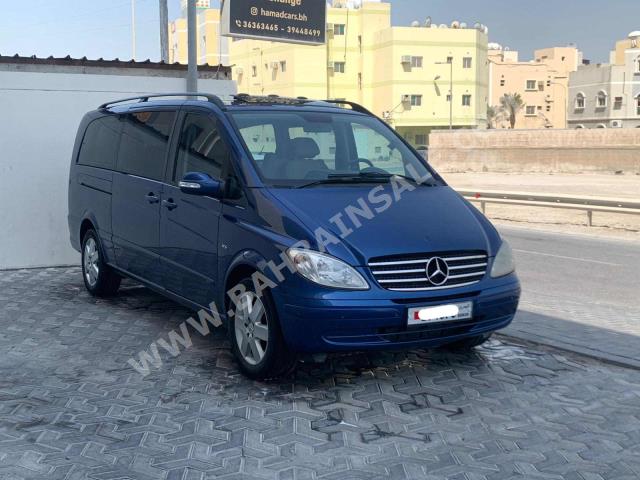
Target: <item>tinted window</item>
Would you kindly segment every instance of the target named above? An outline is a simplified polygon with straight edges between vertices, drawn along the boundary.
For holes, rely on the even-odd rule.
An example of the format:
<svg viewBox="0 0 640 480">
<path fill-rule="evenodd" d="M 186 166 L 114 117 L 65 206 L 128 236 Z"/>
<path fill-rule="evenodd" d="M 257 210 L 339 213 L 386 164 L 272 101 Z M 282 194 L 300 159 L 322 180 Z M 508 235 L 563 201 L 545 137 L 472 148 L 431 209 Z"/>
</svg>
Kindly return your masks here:
<svg viewBox="0 0 640 480">
<path fill-rule="evenodd" d="M 164 178 L 165 161 L 169 138 L 176 113 L 163 111 L 143 111 L 124 115 L 123 128 L 118 159 L 118 169 L 122 172 L 160 181 Z"/>
<path fill-rule="evenodd" d="M 117 117 L 113 116 L 108 116 L 92 121 L 86 130 L 80 150 L 78 161 L 79 164 L 95 167 L 110 169 L 114 169 L 119 143 L 121 124 Z"/>
<path fill-rule="evenodd" d="M 229 156 L 229 150 L 220 135 L 215 121 L 207 115 L 195 114 L 187 114 L 181 131 L 175 171 L 173 177 L 174 183 L 178 182 L 187 172 L 200 172 L 205 173 L 215 179 L 221 179 L 223 168 Z"/>
</svg>

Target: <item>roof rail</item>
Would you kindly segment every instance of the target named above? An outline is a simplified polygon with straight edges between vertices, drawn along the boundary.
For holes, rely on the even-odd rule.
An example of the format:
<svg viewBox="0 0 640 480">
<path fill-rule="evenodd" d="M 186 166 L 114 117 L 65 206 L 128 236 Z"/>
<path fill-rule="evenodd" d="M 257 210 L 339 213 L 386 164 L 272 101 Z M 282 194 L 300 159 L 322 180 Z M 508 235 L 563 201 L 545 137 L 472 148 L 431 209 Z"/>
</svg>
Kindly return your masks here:
<svg viewBox="0 0 640 480">
<path fill-rule="evenodd" d="M 212 103 L 223 110 L 227 108 L 219 97 L 215 95 L 204 93 L 191 93 L 187 92 L 185 93 L 168 93 L 144 95 L 126 98 L 105 103 L 99 106 L 99 109 L 105 109 L 116 104 L 126 102 L 130 102 L 136 100 L 140 103 L 147 102 L 152 98 L 173 97 L 201 97 L 206 98 L 208 102 Z"/>
<path fill-rule="evenodd" d="M 373 113 L 361 105 L 357 103 L 345 100 L 323 100 L 323 102 L 339 105 L 346 105 L 350 106 L 352 110 L 361 113 L 368 115 L 375 116 Z"/>
</svg>

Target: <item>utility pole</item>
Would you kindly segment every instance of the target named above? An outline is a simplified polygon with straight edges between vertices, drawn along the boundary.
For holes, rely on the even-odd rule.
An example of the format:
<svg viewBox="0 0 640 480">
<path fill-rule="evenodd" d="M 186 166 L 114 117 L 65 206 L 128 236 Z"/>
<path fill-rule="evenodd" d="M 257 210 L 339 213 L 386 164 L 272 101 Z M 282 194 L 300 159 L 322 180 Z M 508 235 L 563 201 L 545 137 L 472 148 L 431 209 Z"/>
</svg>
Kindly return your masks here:
<svg viewBox="0 0 640 480">
<path fill-rule="evenodd" d="M 132 58 L 135 62 L 136 56 L 136 17 L 135 4 L 135 0 L 131 0 L 131 23 L 132 45 Z"/>
<path fill-rule="evenodd" d="M 159 7 L 160 29 L 160 43 L 161 61 L 168 63 L 169 61 L 168 34 L 168 9 L 167 0 L 159 0 Z"/>
<path fill-rule="evenodd" d="M 198 73 L 197 68 L 197 21 L 196 0 L 187 0 L 188 33 L 188 62 L 187 85 L 187 92 L 197 92 Z"/>
</svg>

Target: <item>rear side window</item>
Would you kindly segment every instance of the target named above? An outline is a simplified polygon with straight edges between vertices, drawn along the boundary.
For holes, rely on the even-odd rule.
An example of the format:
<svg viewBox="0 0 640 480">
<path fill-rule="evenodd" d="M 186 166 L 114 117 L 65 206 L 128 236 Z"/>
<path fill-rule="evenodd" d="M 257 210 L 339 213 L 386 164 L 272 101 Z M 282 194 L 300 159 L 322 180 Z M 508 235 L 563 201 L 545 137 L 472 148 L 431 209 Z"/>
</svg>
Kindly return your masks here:
<svg viewBox="0 0 640 480">
<path fill-rule="evenodd" d="M 123 127 L 118 159 L 118 170 L 130 174 L 159 181 L 163 180 L 164 176 L 166 156 L 169 142 L 169 138 L 177 112 L 161 111 L 141 111 L 123 115 Z"/>
<path fill-rule="evenodd" d="M 97 119 L 90 123 L 85 132 L 78 159 L 78 164 L 107 169 L 114 169 L 119 145 L 121 124 L 119 120 L 116 116 L 110 116 Z"/>
</svg>

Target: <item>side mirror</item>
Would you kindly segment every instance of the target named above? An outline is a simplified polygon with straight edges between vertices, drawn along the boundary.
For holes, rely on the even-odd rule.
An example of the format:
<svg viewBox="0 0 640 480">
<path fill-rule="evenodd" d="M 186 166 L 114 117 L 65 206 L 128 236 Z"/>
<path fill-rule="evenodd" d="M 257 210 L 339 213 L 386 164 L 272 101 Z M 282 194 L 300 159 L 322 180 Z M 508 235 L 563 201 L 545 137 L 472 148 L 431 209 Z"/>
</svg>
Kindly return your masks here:
<svg viewBox="0 0 640 480">
<path fill-rule="evenodd" d="M 184 193 L 187 194 L 203 196 L 209 196 L 215 198 L 222 198 L 224 191 L 224 184 L 222 181 L 211 178 L 208 174 L 200 172 L 187 172 L 179 183 L 180 190 Z"/>
</svg>

